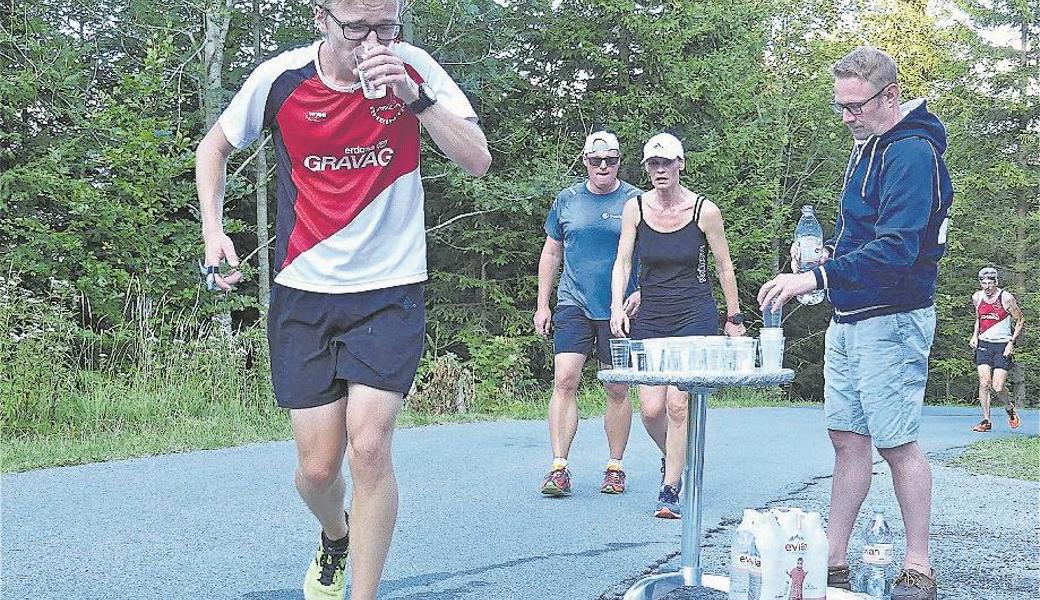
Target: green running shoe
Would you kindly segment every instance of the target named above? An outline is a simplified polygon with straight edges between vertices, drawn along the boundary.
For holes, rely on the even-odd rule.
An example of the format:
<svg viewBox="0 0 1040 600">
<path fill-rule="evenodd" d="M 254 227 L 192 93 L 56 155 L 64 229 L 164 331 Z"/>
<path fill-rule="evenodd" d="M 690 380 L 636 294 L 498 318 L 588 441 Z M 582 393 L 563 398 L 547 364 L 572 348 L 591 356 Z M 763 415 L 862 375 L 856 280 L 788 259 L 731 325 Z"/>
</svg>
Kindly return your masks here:
<svg viewBox="0 0 1040 600">
<path fill-rule="evenodd" d="M 307 571 L 303 584 L 304 600 L 344 600 L 345 594 L 345 572 L 347 549 L 342 552 L 328 552 L 325 546 L 325 537 L 322 533 L 318 550 Z"/>
</svg>

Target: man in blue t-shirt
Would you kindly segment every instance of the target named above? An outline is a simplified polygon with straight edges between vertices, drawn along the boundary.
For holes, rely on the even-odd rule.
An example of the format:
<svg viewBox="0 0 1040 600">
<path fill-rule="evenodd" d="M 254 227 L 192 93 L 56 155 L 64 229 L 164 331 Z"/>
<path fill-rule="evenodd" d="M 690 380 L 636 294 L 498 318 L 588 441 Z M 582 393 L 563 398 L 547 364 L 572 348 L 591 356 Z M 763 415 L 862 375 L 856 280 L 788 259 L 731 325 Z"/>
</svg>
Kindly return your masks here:
<svg viewBox="0 0 1040 600">
<path fill-rule="evenodd" d="M 600 130 L 587 136 L 582 158 L 588 173 L 588 180 L 566 188 L 557 195 L 545 222 L 546 240 L 539 260 L 537 309 L 534 315 L 534 324 L 538 335 L 547 336 L 552 321 L 554 332 L 554 385 L 549 408 L 549 425 L 554 464 L 542 484 L 542 493 L 551 496 L 570 495 L 571 486 L 567 457 L 578 426 L 577 391 L 586 357 L 594 353 L 603 365 L 609 365 L 611 274 L 620 236 L 622 211 L 627 200 L 639 194 L 640 190 L 618 178 L 620 150 L 616 135 Z M 631 427 L 632 409 L 628 399 L 628 385 L 604 384 L 608 397 L 605 426 L 610 455 L 600 492 L 618 494 L 626 489 L 622 460 Z M 636 289 L 634 268 L 624 308 L 632 315 L 638 309 L 639 295 Z M 559 283 L 556 315 L 553 319 L 549 304 L 552 290 L 561 262 L 564 269 Z"/>
</svg>

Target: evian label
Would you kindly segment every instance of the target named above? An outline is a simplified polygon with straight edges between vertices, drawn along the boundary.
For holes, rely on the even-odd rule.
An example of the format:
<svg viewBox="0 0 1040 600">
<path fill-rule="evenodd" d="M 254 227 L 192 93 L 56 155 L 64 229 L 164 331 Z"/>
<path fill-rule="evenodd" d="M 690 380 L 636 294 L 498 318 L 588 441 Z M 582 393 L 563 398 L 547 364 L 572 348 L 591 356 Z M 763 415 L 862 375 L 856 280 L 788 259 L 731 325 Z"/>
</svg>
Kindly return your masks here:
<svg viewBox="0 0 1040 600">
<path fill-rule="evenodd" d="M 784 544 L 786 545 L 784 547 L 785 552 L 789 553 L 804 554 L 807 550 L 807 543 L 799 539 L 794 539 Z"/>
<path fill-rule="evenodd" d="M 869 544 L 864 546 L 862 557 L 864 563 L 869 565 L 884 566 L 891 565 L 893 558 L 893 548 L 892 544 Z"/>
<path fill-rule="evenodd" d="M 304 167 L 313 172 L 320 172 L 328 170 L 355 169 L 360 169 L 372 166 L 385 167 L 391 163 L 394 155 L 394 149 L 388 146 L 388 140 L 383 140 L 372 146 L 358 146 L 345 148 L 342 156 L 330 156 L 308 155 L 303 160 Z"/>
<path fill-rule="evenodd" d="M 761 562 L 749 554 L 745 553 L 738 554 L 737 563 L 737 568 L 742 571 L 749 571 L 753 568 L 761 569 Z"/>
</svg>

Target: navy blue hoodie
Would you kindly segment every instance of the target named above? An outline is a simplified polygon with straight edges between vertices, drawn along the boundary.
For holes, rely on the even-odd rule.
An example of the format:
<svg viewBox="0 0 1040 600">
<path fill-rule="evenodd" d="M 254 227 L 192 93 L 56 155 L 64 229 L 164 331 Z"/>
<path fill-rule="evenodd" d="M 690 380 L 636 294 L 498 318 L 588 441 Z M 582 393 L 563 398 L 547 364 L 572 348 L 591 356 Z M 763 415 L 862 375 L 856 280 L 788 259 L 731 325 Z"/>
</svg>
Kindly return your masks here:
<svg viewBox="0 0 1040 600">
<path fill-rule="evenodd" d="M 945 128 L 936 116 L 928 111 L 923 98 L 906 103 L 901 107 L 905 116 L 893 128 L 879 136 L 872 136 L 855 147 L 848 164 L 833 238 L 827 242 L 832 259 L 814 270 L 818 289 L 827 289 L 837 323 L 853 322 L 880 315 L 909 311 L 933 304 L 938 272 L 938 262 L 945 252 L 949 210 L 953 195 L 952 184 L 942 157 L 947 145 Z"/>
</svg>

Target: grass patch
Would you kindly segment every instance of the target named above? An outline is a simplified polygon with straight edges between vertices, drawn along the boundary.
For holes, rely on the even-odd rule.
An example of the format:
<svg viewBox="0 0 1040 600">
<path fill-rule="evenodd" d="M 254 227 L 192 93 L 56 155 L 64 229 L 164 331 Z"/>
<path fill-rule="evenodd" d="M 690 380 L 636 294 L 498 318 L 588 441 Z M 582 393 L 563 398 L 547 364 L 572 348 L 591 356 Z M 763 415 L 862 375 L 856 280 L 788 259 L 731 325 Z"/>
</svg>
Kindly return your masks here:
<svg viewBox="0 0 1040 600">
<path fill-rule="evenodd" d="M 949 461 L 947 465 L 961 467 L 974 474 L 984 474 L 1030 481 L 1040 481 L 1040 436 L 1015 436 L 975 442 L 959 456 Z"/>
<path fill-rule="evenodd" d="M 65 397 L 62 402 L 73 404 L 84 419 L 37 429 L 28 429 L 0 438 L 0 469 L 6 473 L 49 467 L 64 466 L 206 449 L 215 449 L 252 443 L 292 439 L 287 412 L 273 407 L 273 400 L 258 401 L 256 391 L 247 406 L 214 397 L 213 390 L 196 389 L 190 378 L 178 383 L 167 378 L 161 387 L 136 379 L 116 381 L 95 376 L 91 386 L 74 397 Z M 400 427 L 506 419 L 547 420 L 551 388 L 531 389 L 525 397 L 511 397 L 498 402 L 477 404 L 469 413 L 435 415 L 404 409 L 397 420 Z M 806 405 L 813 403 L 790 401 L 778 390 L 721 390 L 711 397 L 711 407 L 743 408 Z M 588 380 L 580 387 L 578 399 L 580 417 L 585 418 L 603 415 L 606 404 L 606 393 L 596 381 Z M 635 390 L 631 393 L 634 409 L 639 410 Z M 184 410 L 189 403 L 194 410 Z"/>
<path fill-rule="evenodd" d="M 288 415 L 275 413 L 270 416 L 244 420 L 235 415 L 216 415 L 208 417 L 183 417 L 156 425 L 137 424 L 130 428 L 120 428 L 20 436 L 2 441 L 3 472 L 16 472 L 39 468 L 72 465 L 208 449 L 216 449 L 258 442 L 291 439 Z"/>
</svg>

